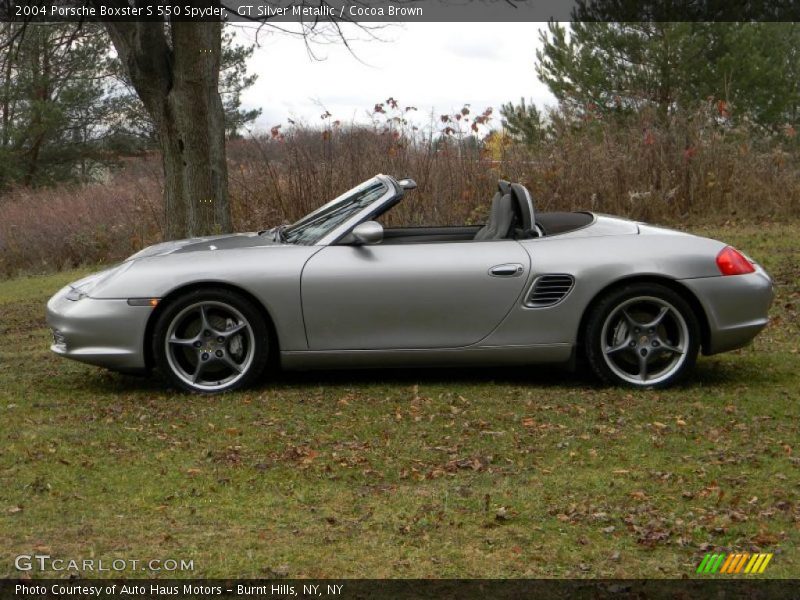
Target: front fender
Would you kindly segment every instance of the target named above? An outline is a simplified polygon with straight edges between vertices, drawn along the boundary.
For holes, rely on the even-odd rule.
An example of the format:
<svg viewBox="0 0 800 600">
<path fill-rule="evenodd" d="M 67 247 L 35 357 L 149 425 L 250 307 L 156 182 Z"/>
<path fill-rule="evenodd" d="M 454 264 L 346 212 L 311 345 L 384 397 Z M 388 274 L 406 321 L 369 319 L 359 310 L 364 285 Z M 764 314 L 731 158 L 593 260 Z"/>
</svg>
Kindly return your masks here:
<svg viewBox="0 0 800 600">
<path fill-rule="evenodd" d="M 305 263 L 321 247 L 281 245 L 273 246 L 172 254 L 135 259 L 124 274 L 93 290 L 91 297 L 101 299 L 164 298 L 186 286 L 223 284 L 244 290 L 261 302 L 272 317 L 283 350 L 303 350 L 307 347 L 300 295 L 300 277 Z"/>
</svg>

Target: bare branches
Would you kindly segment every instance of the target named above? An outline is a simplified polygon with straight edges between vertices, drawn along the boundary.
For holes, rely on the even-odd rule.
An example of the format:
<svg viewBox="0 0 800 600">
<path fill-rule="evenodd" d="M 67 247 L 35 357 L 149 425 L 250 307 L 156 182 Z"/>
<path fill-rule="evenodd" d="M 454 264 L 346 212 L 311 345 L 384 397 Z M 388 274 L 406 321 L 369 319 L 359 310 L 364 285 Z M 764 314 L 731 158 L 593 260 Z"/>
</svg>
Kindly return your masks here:
<svg viewBox="0 0 800 600">
<path fill-rule="evenodd" d="M 303 39 L 307 54 L 314 60 L 324 60 L 315 52 L 314 44 L 342 43 L 352 56 L 363 63 L 353 49 L 352 42 L 356 39 L 348 33 L 343 25 L 350 26 L 367 35 L 371 41 L 383 41 L 375 32 L 385 29 L 387 25 L 370 25 L 359 21 L 352 17 L 349 10 L 339 12 L 328 0 L 301 0 L 292 4 L 297 8 L 296 28 L 276 20 L 280 17 L 276 10 L 286 3 L 263 0 L 259 6 L 266 8 L 256 11 L 257 15 L 244 14 L 239 16 L 246 21 L 259 24 L 256 31 L 256 44 L 259 45 L 258 38 L 264 28 L 268 28 L 273 31 Z M 361 0 L 346 0 L 346 5 L 368 7 L 370 2 Z M 222 1 L 222 5 L 226 10 L 236 13 L 236 8 Z M 407 0 L 412 3 L 418 0 Z M 269 6 L 273 11 L 266 10 Z"/>
</svg>

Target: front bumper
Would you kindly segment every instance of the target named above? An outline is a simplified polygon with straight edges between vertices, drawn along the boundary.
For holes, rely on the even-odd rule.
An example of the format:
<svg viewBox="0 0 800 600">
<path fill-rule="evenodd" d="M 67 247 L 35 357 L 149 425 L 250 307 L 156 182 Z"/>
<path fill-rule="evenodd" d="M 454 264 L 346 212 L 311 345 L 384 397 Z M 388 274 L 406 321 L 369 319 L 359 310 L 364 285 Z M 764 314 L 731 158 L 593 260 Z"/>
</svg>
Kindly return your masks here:
<svg viewBox="0 0 800 600">
<path fill-rule="evenodd" d="M 54 339 L 51 350 L 57 354 L 86 363 L 124 372 L 140 372 L 146 369 L 144 346 L 145 329 L 153 308 L 149 306 L 130 306 L 125 299 L 96 299 L 88 297 L 73 302 L 65 297 L 70 287 L 66 287 L 53 296 L 47 303 L 47 322 L 53 331 Z"/>
<path fill-rule="evenodd" d="M 756 271 L 750 274 L 689 279 L 681 280 L 695 295 L 702 304 L 707 317 L 709 328 L 709 340 L 702 352 L 707 355 L 715 354 L 740 348 L 748 344 L 769 322 L 768 312 L 775 295 L 773 281 L 760 266 L 756 266 Z"/>
</svg>

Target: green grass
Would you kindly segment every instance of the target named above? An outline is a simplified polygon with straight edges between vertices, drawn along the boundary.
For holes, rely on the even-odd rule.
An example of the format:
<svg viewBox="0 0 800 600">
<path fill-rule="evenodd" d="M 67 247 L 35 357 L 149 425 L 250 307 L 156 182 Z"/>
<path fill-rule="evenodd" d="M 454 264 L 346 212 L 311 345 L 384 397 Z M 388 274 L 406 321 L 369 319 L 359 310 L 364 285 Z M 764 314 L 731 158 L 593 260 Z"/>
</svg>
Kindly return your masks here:
<svg viewBox="0 0 800 600">
<path fill-rule="evenodd" d="M 690 577 L 707 551 L 761 551 L 777 553 L 763 577 L 800 577 L 800 482 L 798 321 L 800 258 L 796 225 L 713 228 L 701 232 L 733 243 L 764 264 L 780 284 L 771 326 L 746 350 L 700 360 L 690 385 L 660 393 L 600 387 L 584 376 L 538 369 L 367 372 L 287 375 L 251 391 L 215 397 L 188 396 L 167 391 L 158 382 L 108 373 L 50 355 L 43 313 L 46 298 L 82 271 L 0 282 L 0 540 L 0 576 L 14 576 L 13 556 L 36 553 L 62 558 L 193 559 L 195 576 L 395 577 Z"/>
</svg>

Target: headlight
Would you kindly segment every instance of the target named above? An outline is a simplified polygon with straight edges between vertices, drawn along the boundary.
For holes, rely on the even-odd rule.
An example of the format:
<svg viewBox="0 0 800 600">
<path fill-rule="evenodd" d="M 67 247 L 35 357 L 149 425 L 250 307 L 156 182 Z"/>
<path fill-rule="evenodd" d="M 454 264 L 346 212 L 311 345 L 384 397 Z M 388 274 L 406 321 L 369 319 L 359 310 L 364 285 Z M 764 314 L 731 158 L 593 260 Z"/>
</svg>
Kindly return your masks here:
<svg viewBox="0 0 800 600">
<path fill-rule="evenodd" d="M 75 287 L 70 287 L 70 290 L 67 292 L 66 297 L 69 300 L 73 301 L 77 301 L 87 297 L 87 293 L 83 291 L 83 288 Z"/>
<path fill-rule="evenodd" d="M 66 295 L 67 300 L 77 301 L 87 297 L 90 291 L 95 287 L 97 283 L 105 277 L 110 270 L 106 270 L 90 275 L 89 276 L 74 282 L 68 285 L 69 289 Z"/>
<path fill-rule="evenodd" d="M 78 301 L 88 296 L 101 284 L 107 281 L 114 275 L 119 274 L 131 267 L 132 263 L 125 263 L 88 276 L 72 283 L 67 286 L 69 290 L 66 295 L 67 300 Z"/>
</svg>

